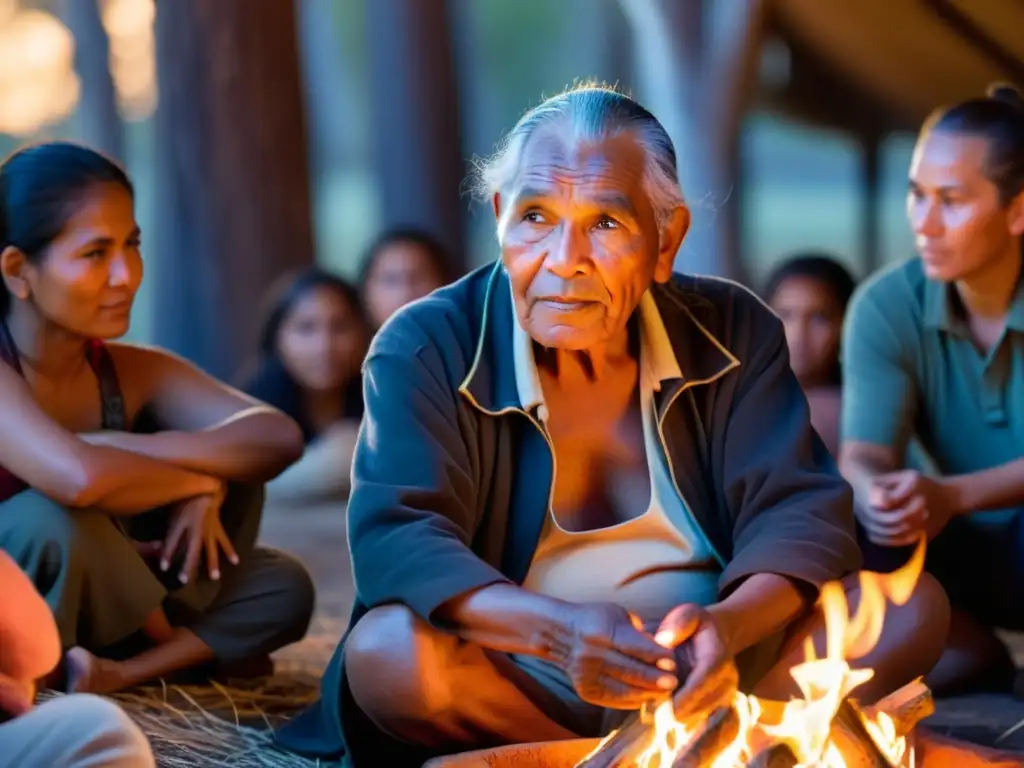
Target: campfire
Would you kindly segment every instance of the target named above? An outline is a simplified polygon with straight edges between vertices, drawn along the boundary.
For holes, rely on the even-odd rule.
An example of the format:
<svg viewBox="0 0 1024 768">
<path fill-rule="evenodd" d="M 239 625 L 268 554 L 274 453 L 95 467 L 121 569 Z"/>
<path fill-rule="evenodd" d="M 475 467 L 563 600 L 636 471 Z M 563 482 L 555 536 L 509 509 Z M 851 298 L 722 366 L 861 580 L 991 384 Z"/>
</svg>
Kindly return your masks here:
<svg viewBox="0 0 1024 768">
<path fill-rule="evenodd" d="M 676 719 L 674 702 L 670 697 L 652 709 L 638 713 L 576 765 L 581 768 L 913 768 L 916 760 L 912 733 L 917 722 L 932 713 L 931 692 L 918 680 L 868 708 L 856 702 L 856 689 L 874 675 L 871 669 L 853 669 L 848 662 L 863 657 L 875 646 L 881 634 L 887 601 L 902 606 L 911 596 L 924 564 L 925 543 L 923 539 L 906 565 L 891 574 L 861 573 L 861 599 L 852 617 L 841 583 L 826 583 L 818 600 L 826 625 L 826 648 L 820 659 L 810 641 L 805 648 L 805 661 L 790 670 L 802 696 L 783 703 L 736 693 L 732 701 L 713 712 L 705 712 L 683 723 Z"/>
</svg>

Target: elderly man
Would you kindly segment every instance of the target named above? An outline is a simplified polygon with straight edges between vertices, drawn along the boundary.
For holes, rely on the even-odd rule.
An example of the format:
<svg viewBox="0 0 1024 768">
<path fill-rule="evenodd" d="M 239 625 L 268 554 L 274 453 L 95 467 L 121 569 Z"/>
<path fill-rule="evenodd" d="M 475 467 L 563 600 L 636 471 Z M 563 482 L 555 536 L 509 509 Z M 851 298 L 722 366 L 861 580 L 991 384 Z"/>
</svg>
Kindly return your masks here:
<svg viewBox="0 0 1024 768">
<path fill-rule="evenodd" d="M 645 701 L 687 685 L 696 697 L 719 694 L 712 670 L 736 670 L 743 686 L 780 697 L 790 694 L 789 666 L 802 659 L 802 636 L 822 629 L 809 609 L 822 582 L 847 576 L 859 567 L 849 490 L 809 423 L 808 407 L 788 362 L 781 323 L 753 294 L 730 282 L 672 274 L 673 261 L 689 225 L 670 138 L 653 116 L 636 102 L 612 90 L 584 86 L 554 97 L 525 115 L 481 175 L 495 213 L 502 259 L 398 313 L 378 334 L 365 364 L 366 415 L 355 457 L 348 524 L 357 596 L 352 624 L 325 678 L 321 703 L 280 734 L 282 744 L 313 755 L 346 754 L 354 765 L 417 765 L 432 754 L 503 743 L 600 735 Z M 947 608 L 933 582 L 924 581 L 917 596 L 893 615 L 882 641 L 864 662 L 877 670 L 865 699 L 926 671 L 940 653 Z"/>
</svg>

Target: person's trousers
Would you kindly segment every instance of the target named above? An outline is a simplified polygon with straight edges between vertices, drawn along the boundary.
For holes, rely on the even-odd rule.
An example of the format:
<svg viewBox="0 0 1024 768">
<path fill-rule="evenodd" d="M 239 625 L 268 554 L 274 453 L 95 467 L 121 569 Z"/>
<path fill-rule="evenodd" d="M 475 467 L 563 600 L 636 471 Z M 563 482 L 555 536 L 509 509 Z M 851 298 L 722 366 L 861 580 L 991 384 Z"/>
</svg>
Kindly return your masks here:
<svg viewBox="0 0 1024 768">
<path fill-rule="evenodd" d="M 34 490 L 26 490 L 0 504 L 0 545 L 28 575 L 53 611 L 64 649 L 78 645 L 99 653 L 134 636 L 157 608 L 163 607 L 172 624 L 189 628 L 212 650 L 220 663 L 234 663 L 266 655 L 303 637 L 312 616 L 315 594 L 311 578 L 299 561 L 284 553 L 256 545 L 263 505 L 262 485 L 233 484 L 221 509 L 221 520 L 241 560 L 235 567 L 221 555 L 221 580 L 209 579 L 201 562 L 198 577 L 184 587 L 177 581 L 181 558 L 164 574 L 137 552 L 131 540 L 147 541 L 165 538 L 169 518 L 166 508 L 122 519 L 91 509 L 68 509 Z"/>
<path fill-rule="evenodd" d="M 148 741 L 136 724 L 115 703 L 91 694 L 75 694 L 47 701 L 25 714 L 0 724 L 0 768 L 155 768 L 155 761 Z"/>
</svg>

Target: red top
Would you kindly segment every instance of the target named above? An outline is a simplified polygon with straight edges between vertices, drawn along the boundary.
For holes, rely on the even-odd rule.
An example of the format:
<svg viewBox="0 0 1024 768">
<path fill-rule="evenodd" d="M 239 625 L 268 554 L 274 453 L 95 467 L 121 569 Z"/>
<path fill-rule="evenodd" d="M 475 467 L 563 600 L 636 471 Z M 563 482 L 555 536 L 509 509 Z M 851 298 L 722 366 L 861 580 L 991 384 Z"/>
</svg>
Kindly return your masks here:
<svg viewBox="0 0 1024 768">
<path fill-rule="evenodd" d="M 127 422 L 122 395 L 111 356 L 101 341 L 95 340 L 89 344 L 89 363 L 99 380 L 101 397 L 103 430 L 127 431 Z M 0 361 L 14 369 L 20 376 L 24 376 L 18 352 L 5 322 L 0 321 Z M 5 501 L 29 487 L 25 482 L 0 465 L 0 502 Z"/>
</svg>

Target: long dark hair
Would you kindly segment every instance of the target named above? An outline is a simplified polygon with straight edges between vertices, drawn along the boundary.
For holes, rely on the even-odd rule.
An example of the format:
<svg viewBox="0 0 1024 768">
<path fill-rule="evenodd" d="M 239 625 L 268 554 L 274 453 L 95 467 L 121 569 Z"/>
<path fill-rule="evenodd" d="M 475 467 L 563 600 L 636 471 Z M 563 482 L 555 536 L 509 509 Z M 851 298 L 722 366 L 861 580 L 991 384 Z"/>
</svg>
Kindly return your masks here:
<svg viewBox="0 0 1024 768">
<path fill-rule="evenodd" d="M 36 262 L 42 258 L 51 242 L 59 236 L 73 214 L 77 198 L 92 186 L 104 183 L 117 183 L 134 197 L 133 185 L 124 170 L 115 162 L 96 151 L 81 145 L 65 142 L 51 142 L 28 146 L 9 156 L 0 166 L 0 252 L 10 246 L 17 248 L 31 261 Z M 11 295 L 5 289 L 0 291 L 0 319 L 6 318 L 11 308 Z"/>
<path fill-rule="evenodd" d="M 453 278 L 451 260 L 447 249 L 435 237 L 423 230 L 415 228 L 396 228 L 385 231 L 370 243 L 362 259 L 358 279 L 359 288 L 364 291 L 368 282 L 372 275 L 381 254 L 392 245 L 400 243 L 407 243 L 419 246 L 423 250 L 442 284 L 446 284 Z"/>
<path fill-rule="evenodd" d="M 815 281 L 824 287 L 830 293 L 838 308 L 840 316 L 845 316 L 847 307 L 856 288 L 856 280 L 850 271 L 836 258 L 827 254 L 818 252 L 809 252 L 795 255 L 787 259 L 773 270 L 765 284 L 763 295 L 765 302 L 772 303 L 776 293 L 785 281 L 794 278 L 802 278 Z M 837 385 L 841 384 L 841 366 L 838 360 L 829 376 L 830 383 Z"/>
<path fill-rule="evenodd" d="M 302 388 L 285 367 L 278 354 L 277 340 L 281 326 L 299 301 L 315 288 L 326 288 L 336 292 L 358 316 L 364 327 L 369 328 L 358 291 L 349 281 L 316 266 L 281 278 L 269 292 L 262 315 L 263 321 L 259 336 L 257 359 L 243 378 L 242 389 L 252 396 L 277 408 L 293 418 L 299 424 L 307 444 L 317 436 L 306 413 Z M 363 405 L 361 376 L 357 374 L 346 384 L 342 397 L 342 417 L 357 419 L 363 415 Z"/>
</svg>

